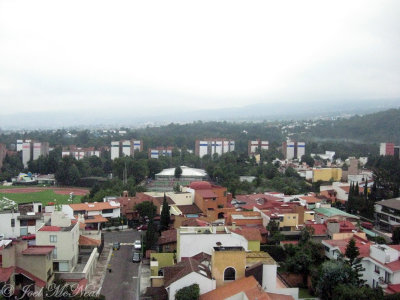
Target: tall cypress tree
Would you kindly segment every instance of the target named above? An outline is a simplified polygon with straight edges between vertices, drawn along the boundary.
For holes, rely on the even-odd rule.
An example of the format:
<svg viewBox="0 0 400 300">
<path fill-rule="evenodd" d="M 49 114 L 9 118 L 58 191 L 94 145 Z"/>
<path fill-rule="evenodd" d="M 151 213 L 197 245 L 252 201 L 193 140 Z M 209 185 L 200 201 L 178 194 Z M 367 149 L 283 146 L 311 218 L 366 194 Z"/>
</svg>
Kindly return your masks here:
<svg viewBox="0 0 400 300">
<path fill-rule="evenodd" d="M 161 214 L 160 220 L 161 230 L 166 230 L 169 228 L 170 218 L 170 208 L 167 202 L 166 194 L 164 192 L 164 197 Z"/>
<path fill-rule="evenodd" d="M 354 189 L 354 196 L 358 197 L 360 193 L 359 192 L 359 186 L 357 181 Z"/>
<path fill-rule="evenodd" d="M 353 199 L 354 189 L 353 183 L 351 183 L 350 186 L 349 190 L 348 199 L 346 205 L 346 211 L 349 213 L 351 213 L 353 209 L 354 203 Z"/>
</svg>

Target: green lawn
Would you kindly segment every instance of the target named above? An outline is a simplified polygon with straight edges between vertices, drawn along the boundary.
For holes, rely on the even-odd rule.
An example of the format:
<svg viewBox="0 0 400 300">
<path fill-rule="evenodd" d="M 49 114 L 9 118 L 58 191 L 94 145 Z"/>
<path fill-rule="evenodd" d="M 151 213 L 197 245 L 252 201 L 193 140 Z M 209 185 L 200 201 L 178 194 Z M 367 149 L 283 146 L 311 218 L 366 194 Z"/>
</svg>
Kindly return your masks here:
<svg viewBox="0 0 400 300">
<path fill-rule="evenodd" d="M 73 201 L 68 201 L 70 195 L 65 195 L 57 194 L 52 190 L 46 190 L 44 191 L 28 193 L 3 193 L 2 194 L 0 190 L 0 208 L 2 207 L 1 202 L 3 202 L 3 197 L 4 197 L 17 203 L 32 202 L 40 202 L 45 205 L 49 202 L 54 202 L 57 204 L 63 204 L 80 203 L 81 196 L 74 196 Z"/>
</svg>

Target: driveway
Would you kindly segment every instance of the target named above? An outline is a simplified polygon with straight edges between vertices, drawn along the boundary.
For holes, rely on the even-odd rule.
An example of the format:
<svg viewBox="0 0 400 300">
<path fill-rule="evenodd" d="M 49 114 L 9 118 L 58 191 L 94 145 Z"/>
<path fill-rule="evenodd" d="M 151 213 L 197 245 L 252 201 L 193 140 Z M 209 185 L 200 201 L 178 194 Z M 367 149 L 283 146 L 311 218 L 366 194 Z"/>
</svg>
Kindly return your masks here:
<svg viewBox="0 0 400 300">
<path fill-rule="evenodd" d="M 119 299 L 124 300 L 130 300 L 134 299 L 139 300 L 138 293 L 139 278 L 138 277 L 140 264 L 132 262 L 133 241 L 140 239 L 141 233 L 133 230 L 128 231 L 112 232 L 104 232 L 105 243 L 121 242 L 120 250 L 113 251 L 110 262 L 111 273 L 107 271 L 101 290 L 101 294 L 105 296 L 107 300 Z"/>
</svg>

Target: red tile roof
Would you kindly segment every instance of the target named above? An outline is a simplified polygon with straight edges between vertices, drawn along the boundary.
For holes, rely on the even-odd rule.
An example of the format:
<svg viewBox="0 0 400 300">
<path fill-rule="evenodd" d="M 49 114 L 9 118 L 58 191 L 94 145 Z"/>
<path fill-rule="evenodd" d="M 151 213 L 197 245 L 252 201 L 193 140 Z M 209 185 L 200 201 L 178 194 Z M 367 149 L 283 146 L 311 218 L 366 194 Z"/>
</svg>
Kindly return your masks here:
<svg viewBox="0 0 400 300">
<path fill-rule="evenodd" d="M 55 247 L 53 246 L 29 246 L 28 248 L 22 251 L 22 254 L 25 255 L 46 255 L 50 253 L 54 250 Z"/>
<path fill-rule="evenodd" d="M 43 226 L 38 230 L 41 231 L 61 231 L 61 227 L 55 226 Z"/>
<path fill-rule="evenodd" d="M 394 249 L 400 252 L 400 245 L 388 245 L 389 247 Z"/>
<path fill-rule="evenodd" d="M 385 263 L 384 266 L 388 267 L 391 270 L 395 272 L 398 271 L 400 271 L 400 260 L 398 259 L 394 261 L 389 263 Z"/>
<path fill-rule="evenodd" d="M 108 219 L 100 215 L 95 215 L 93 216 L 89 216 L 89 217 L 84 219 L 85 223 L 85 224 L 94 223 L 104 223 L 108 222 Z"/>
<path fill-rule="evenodd" d="M 226 284 L 211 291 L 200 295 L 199 300 L 208 300 L 225 299 L 233 296 L 243 292 L 247 295 L 248 300 L 256 300 L 254 299 L 263 300 L 271 300 L 267 293 L 263 291 L 262 287 L 261 287 L 253 276 L 245 277 Z"/>
<path fill-rule="evenodd" d="M 313 235 L 326 235 L 327 233 L 327 226 L 324 224 L 306 224 L 307 227 L 315 229 L 314 230 Z"/>
<path fill-rule="evenodd" d="M 101 242 L 102 241 L 98 240 L 81 235 L 79 237 L 79 246 L 100 246 Z"/>
<path fill-rule="evenodd" d="M 189 186 L 190 188 L 196 190 L 207 189 L 211 189 L 212 187 L 211 183 L 204 181 L 193 181 L 195 182 L 191 182 Z"/>
<path fill-rule="evenodd" d="M 170 229 L 172 230 L 167 230 L 162 232 L 161 235 L 158 240 L 158 244 L 161 245 L 173 243 L 176 243 L 177 239 L 177 233 L 176 229 Z"/>
<path fill-rule="evenodd" d="M 389 294 L 400 293 L 400 284 L 390 284 L 385 291 L 385 292 Z"/>
<path fill-rule="evenodd" d="M 14 271 L 14 267 L 9 267 L 7 268 L 0 268 L 0 282 L 7 282 L 10 278 Z"/>
<path fill-rule="evenodd" d="M 120 208 L 120 206 L 113 206 L 108 202 L 94 202 L 92 203 L 87 203 L 69 204 L 69 205 L 73 210 L 74 211 L 98 211 L 108 209 L 113 209 Z M 115 203 L 119 204 L 118 202 Z"/>
<path fill-rule="evenodd" d="M 231 231 L 244 237 L 246 240 L 251 241 L 262 241 L 262 238 L 259 230 L 255 228 L 251 228 L 241 227 L 243 228 L 238 228 L 234 230 Z"/>
<path fill-rule="evenodd" d="M 302 197 L 298 197 L 301 199 L 305 201 L 306 201 L 307 204 L 320 203 L 321 201 L 321 199 L 315 196 L 300 196 Z"/>
<path fill-rule="evenodd" d="M 194 204 L 190 205 L 178 205 L 177 207 L 184 215 L 189 214 L 198 214 L 202 213 L 202 212 L 198 206 Z"/>
<path fill-rule="evenodd" d="M 368 257 L 370 253 L 370 247 L 372 243 L 355 235 L 353 237 L 359 250 L 360 256 L 361 257 Z M 334 240 L 324 240 L 324 242 L 328 244 L 332 247 L 337 247 L 343 255 L 345 252 L 348 244 L 351 238 L 346 238 L 348 239 Z"/>
<path fill-rule="evenodd" d="M 218 196 L 211 190 L 206 189 L 202 189 L 200 190 L 196 190 L 196 192 L 195 193 L 200 195 L 203 198 L 215 198 Z"/>
</svg>

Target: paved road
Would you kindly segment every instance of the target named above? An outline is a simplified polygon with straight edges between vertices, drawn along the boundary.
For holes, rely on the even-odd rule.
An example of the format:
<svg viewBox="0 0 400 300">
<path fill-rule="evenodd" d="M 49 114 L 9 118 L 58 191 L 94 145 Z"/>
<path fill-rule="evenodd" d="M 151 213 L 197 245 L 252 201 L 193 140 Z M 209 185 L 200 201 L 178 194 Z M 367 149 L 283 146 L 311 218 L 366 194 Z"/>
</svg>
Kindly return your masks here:
<svg viewBox="0 0 400 300">
<path fill-rule="evenodd" d="M 111 268 L 112 272 L 106 274 L 102 288 L 101 294 L 105 296 L 107 300 L 119 299 L 124 300 L 130 300 L 134 299 L 138 300 L 138 277 L 139 263 L 132 263 L 132 255 L 133 245 L 121 245 L 120 250 L 114 251 L 110 261 Z M 140 232 L 129 230 L 131 231 L 111 232 L 104 232 L 105 243 L 119 242 L 122 243 L 128 243 L 132 244 L 135 240 L 140 239 Z"/>
</svg>

